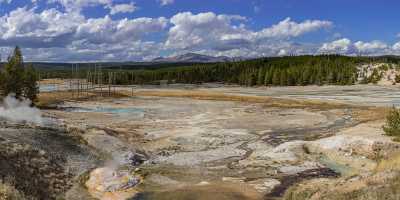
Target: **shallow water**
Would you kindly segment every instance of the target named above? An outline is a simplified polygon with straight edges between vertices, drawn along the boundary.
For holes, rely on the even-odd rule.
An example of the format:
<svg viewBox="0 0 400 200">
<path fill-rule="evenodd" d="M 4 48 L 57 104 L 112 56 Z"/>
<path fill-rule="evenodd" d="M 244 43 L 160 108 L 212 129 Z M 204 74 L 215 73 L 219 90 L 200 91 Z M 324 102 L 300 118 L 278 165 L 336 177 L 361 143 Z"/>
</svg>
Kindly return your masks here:
<svg viewBox="0 0 400 200">
<path fill-rule="evenodd" d="M 49 92 L 56 91 L 57 89 L 55 85 L 49 85 L 45 84 L 47 85 L 40 85 L 39 90 L 41 92 Z"/>
<path fill-rule="evenodd" d="M 318 160 L 327 167 L 342 175 L 346 175 L 344 176 L 350 175 L 354 173 L 354 169 L 348 166 L 342 165 L 329 159 L 325 156 L 323 156 Z"/>
<path fill-rule="evenodd" d="M 49 84 L 41 84 L 39 87 L 39 91 L 42 92 L 47 92 L 64 91 L 68 90 L 71 88 L 67 85 L 63 85 Z"/>
</svg>

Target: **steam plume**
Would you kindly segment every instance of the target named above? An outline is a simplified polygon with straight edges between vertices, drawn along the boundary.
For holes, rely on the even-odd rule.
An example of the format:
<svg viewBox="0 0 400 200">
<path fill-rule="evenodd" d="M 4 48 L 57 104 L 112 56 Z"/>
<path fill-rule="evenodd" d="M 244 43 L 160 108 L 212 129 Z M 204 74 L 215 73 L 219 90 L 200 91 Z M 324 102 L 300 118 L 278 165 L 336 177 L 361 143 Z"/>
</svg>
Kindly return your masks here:
<svg viewBox="0 0 400 200">
<path fill-rule="evenodd" d="M 4 97 L 3 103 L 0 107 L 0 118 L 3 118 L 10 121 L 17 122 L 27 122 L 40 124 L 42 121 L 41 113 L 39 109 L 34 107 L 31 107 L 31 101 L 27 99 L 24 99 L 20 100 L 16 98 L 14 94 L 9 94 L 5 99 Z"/>
</svg>

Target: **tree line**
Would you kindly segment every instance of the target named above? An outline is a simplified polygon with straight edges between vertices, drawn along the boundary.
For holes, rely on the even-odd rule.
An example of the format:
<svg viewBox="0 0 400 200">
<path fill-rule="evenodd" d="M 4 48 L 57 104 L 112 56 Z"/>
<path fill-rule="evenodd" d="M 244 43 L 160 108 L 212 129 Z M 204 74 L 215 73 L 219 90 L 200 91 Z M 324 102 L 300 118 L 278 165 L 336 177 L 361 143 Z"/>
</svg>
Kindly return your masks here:
<svg viewBox="0 0 400 200">
<path fill-rule="evenodd" d="M 39 91 L 37 84 L 38 79 L 37 74 L 35 70 L 32 65 L 25 66 L 21 49 L 17 46 L 8 58 L 6 63 L 2 64 L 0 72 L 0 91 L 2 96 L 5 96 L 9 94 L 14 94 L 16 98 L 23 98 L 30 99 L 33 103 L 37 99 L 37 95 Z"/>
<path fill-rule="evenodd" d="M 398 64 L 400 60 L 396 57 L 355 57 L 336 55 L 305 55 L 301 56 L 274 57 L 234 62 L 201 64 L 186 66 L 179 66 L 167 67 L 163 66 L 158 68 L 154 66 L 150 68 L 136 69 L 118 68 L 103 68 L 99 77 L 99 71 L 89 73 L 90 68 L 85 68 L 74 74 L 73 78 L 88 78 L 97 82 L 108 83 L 112 74 L 113 84 L 123 85 L 136 84 L 159 84 L 160 82 L 173 83 L 184 83 L 193 84 L 209 82 L 218 82 L 228 84 L 236 84 L 246 86 L 285 86 L 308 85 L 350 85 L 355 83 L 358 79 L 357 66 L 363 63 L 371 63 L 388 62 Z M 71 70 L 41 70 L 41 78 L 71 78 Z"/>
<path fill-rule="evenodd" d="M 247 86 L 285 86 L 308 85 L 322 85 L 326 84 L 343 85 L 350 85 L 355 83 L 357 79 L 357 64 L 364 62 L 366 58 L 349 57 L 336 55 L 322 55 L 318 56 L 305 56 L 285 57 L 265 58 L 238 62 L 216 63 L 204 65 L 146 70 L 133 70 L 129 71 L 123 70 L 114 70 L 117 84 L 125 85 L 130 84 L 157 84 L 162 80 L 168 83 L 183 83 L 194 84 L 208 82 L 219 82 L 227 84 L 237 84 Z M 108 79 L 106 71 L 103 77 L 105 83 Z"/>
</svg>

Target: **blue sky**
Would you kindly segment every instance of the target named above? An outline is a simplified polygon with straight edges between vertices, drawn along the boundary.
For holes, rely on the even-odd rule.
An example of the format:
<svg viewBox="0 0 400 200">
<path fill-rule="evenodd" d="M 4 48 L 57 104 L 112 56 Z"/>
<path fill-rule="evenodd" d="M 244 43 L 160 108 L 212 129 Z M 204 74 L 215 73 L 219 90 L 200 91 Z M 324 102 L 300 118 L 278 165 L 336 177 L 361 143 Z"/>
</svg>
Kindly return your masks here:
<svg viewBox="0 0 400 200">
<path fill-rule="evenodd" d="M 163 0 L 0 0 L 0 52 L 4 60 L 13 46 L 18 45 L 23 48 L 26 60 L 35 61 L 136 61 L 149 60 L 161 56 L 170 56 L 191 52 L 213 55 L 252 57 L 277 56 L 292 54 L 308 54 L 337 53 L 349 55 L 361 54 L 365 55 L 400 54 L 399 1 L 391 0 L 382 1 L 362 0 Z"/>
</svg>

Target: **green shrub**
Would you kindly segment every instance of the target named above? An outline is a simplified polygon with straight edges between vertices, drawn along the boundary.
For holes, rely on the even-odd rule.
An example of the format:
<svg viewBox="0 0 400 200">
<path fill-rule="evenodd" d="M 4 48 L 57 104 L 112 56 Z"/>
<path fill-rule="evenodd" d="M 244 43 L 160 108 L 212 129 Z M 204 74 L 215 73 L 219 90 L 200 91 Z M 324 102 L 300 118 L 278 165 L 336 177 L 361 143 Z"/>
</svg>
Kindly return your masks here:
<svg viewBox="0 0 400 200">
<path fill-rule="evenodd" d="M 382 78 L 382 72 L 379 72 L 379 70 L 375 68 L 372 73 L 370 77 L 369 78 L 369 82 L 375 84 L 377 84 Z"/>
<path fill-rule="evenodd" d="M 390 111 L 386 117 L 386 123 L 383 127 L 384 132 L 389 136 L 395 136 L 397 140 L 400 139 L 400 109 L 397 108 L 393 106 L 393 107 Z"/>
</svg>

